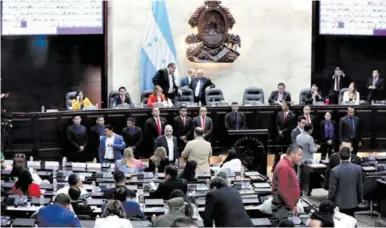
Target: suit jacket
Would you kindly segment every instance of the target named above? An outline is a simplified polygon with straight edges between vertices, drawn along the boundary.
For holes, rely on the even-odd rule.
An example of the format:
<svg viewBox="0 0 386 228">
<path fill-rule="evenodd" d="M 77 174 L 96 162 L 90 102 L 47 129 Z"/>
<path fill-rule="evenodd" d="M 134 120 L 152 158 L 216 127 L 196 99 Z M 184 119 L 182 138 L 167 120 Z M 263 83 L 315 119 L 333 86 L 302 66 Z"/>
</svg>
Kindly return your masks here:
<svg viewBox="0 0 386 228">
<path fill-rule="evenodd" d="M 197 166 L 196 171 L 199 172 L 210 172 L 210 167 L 209 160 L 212 155 L 212 148 L 210 142 L 206 141 L 203 137 L 197 137 L 197 138 L 187 143 L 181 155 L 183 157 L 188 161 L 189 161 L 193 160 L 197 162 Z"/>
<path fill-rule="evenodd" d="M 155 218 L 152 222 L 151 226 L 154 227 L 171 227 L 175 220 L 184 218 L 188 218 L 185 214 L 178 210 L 172 209 L 174 210 L 169 210 L 168 213 L 159 216 Z"/>
<path fill-rule="evenodd" d="M 111 98 L 113 104 L 114 102 L 117 106 L 118 105 L 122 104 L 122 100 L 120 96 L 121 95 L 117 95 Z M 124 99 L 124 103 L 128 104 L 133 107 L 134 105 L 132 101 L 130 96 L 128 95 L 126 95 Z"/>
<path fill-rule="evenodd" d="M 187 76 L 183 77 L 180 81 L 180 87 L 186 87 L 187 85 L 189 88 L 192 80 L 190 77 L 190 76 Z"/>
<path fill-rule="evenodd" d="M 123 128 L 122 132 L 122 136 L 124 139 L 125 143 L 127 147 L 131 147 L 138 148 L 142 141 L 142 130 L 140 127 L 134 126 L 134 134 L 131 134 L 130 131 L 131 129 L 127 127 Z"/>
<path fill-rule="evenodd" d="M 225 118 L 225 128 L 228 130 L 232 130 L 245 129 L 247 128 L 246 123 L 246 119 L 243 113 L 239 112 L 235 113 L 234 112 L 230 112 L 226 114 L 224 120 Z M 237 123 L 238 125 L 238 129 L 236 129 L 237 127 Z M 237 117 L 236 115 L 238 115 L 238 119 Z"/>
<path fill-rule="evenodd" d="M 361 141 L 362 140 L 361 133 L 360 122 L 359 117 L 355 116 L 352 117 L 354 122 L 355 128 L 355 133 L 353 133 L 353 128 L 351 123 L 350 122 L 349 117 L 347 114 L 346 116 L 341 118 L 339 124 L 339 138 L 341 142 L 344 139 L 357 139 Z"/>
<path fill-rule="evenodd" d="M 296 137 L 296 144 L 302 146 L 303 150 L 302 157 L 302 161 L 311 160 L 313 159 L 313 155 L 317 150 L 314 140 L 312 136 L 306 132 L 303 131 L 303 132 Z"/>
<path fill-rule="evenodd" d="M 207 116 L 205 118 L 205 126 L 204 131 L 205 139 L 209 139 L 210 141 L 212 133 L 213 129 L 213 122 L 211 118 Z M 201 116 L 197 116 L 193 118 L 193 124 L 192 122 L 193 128 L 192 128 L 194 132 L 194 129 L 197 127 L 202 127 L 202 120 Z"/>
<path fill-rule="evenodd" d="M 169 84 L 169 75 L 166 67 L 157 71 L 152 80 L 154 85 L 154 86 L 159 85 L 162 89 L 165 94 L 167 94 L 169 90 L 170 85 Z M 178 91 L 178 87 L 175 82 L 175 78 L 173 73 L 172 77 L 173 79 L 173 93 L 177 93 Z"/>
<path fill-rule="evenodd" d="M 186 136 L 188 140 L 189 139 L 190 139 L 192 135 L 192 118 L 188 116 L 184 117 L 186 118 L 186 122 L 184 126 L 182 119 L 180 115 L 177 115 L 173 120 L 173 124 L 174 134 L 177 138 L 178 139 L 182 136 Z"/>
<path fill-rule="evenodd" d="M 215 86 L 215 85 L 209 78 L 203 77 L 199 78 L 195 77 L 191 82 L 190 87 L 192 90 L 195 98 L 200 98 L 205 97 L 205 90 L 208 88 L 214 88 Z M 199 81 L 201 81 L 200 86 L 199 92 L 200 91 L 198 96 L 196 96 L 195 92 Z"/>
<path fill-rule="evenodd" d="M 87 131 L 85 126 L 81 125 L 80 124 L 79 131 L 78 131 L 76 126 L 73 124 L 67 128 L 67 139 L 69 143 L 69 152 L 73 154 L 78 152 L 80 147 L 81 146 L 82 146 L 86 147 L 87 143 L 88 137 Z"/>
<path fill-rule="evenodd" d="M 168 157 L 170 152 L 168 145 L 167 140 L 165 135 L 164 135 L 157 137 L 157 138 L 154 143 L 154 151 L 159 147 L 164 147 L 167 151 Z M 171 136 L 173 137 L 173 145 L 174 143 L 173 150 L 173 162 L 175 159 L 179 159 L 179 152 L 178 148 L 177 139 L 175 136 Z"/>
<path fill-rule="evenodd" d="M 88 138 L 87 148 L 88 152 L 88 156 L 89 155 L 91 160 L 95 158 L 99 159 L 98 153 L 98 149 L 100 144 L 100 137 L 101 137 L 98 127 L 100 126 L 96 125 L 92 127 L 91 127 Z M 104 130 L 104 126 L 102 126 L 103 132 Z M 103 134 L 104 136 L 104 131 Z"/>
<path fill-rule="evenodd" d="M 270 96 L 268 102 L 270 103 L 268 104 L 274 105 L 277 100 L 279 95 L 279 91 L 275 90 L 277 91 L 273 91 Z M 291 101 L 291 97 L 289 93 L 288 92 L 284 92 L 282 97 L 282 101 L 290 102 Z"/>
<path fill-rule="evenodd" d="M 155 191 L 150 192 L 150 198 L 154 198 L 159 199 L 161 198 L 165 200 L 169 200 L 171 192 L 176 189 L 180 189 L 181 190 L 186 194 L 187 190 L 187 183 L 184 181 L 178 178 L 170 178 L 172 179 L 165 180 L 165 181 L 160 183 L 158 186 L 157 190 Z"/>
<path fill-rule="evenodd" d="M 122 159 L 122 152 L 126 147 L 126 145 L 123 139 L 123 137 L 117 134 L 115 134 L 114 137 L 114 141 L 112 145 L 114 156 L 114 162 L 120 159 Z M 99 152 L 99 157 L 100 161 L 104 162 L 106 161 L 104 158 L 106 147 L 106 136 L 103 136 L 100 141 Z"/>
<path fill-rule="evenodd" d="M 241 197 L 237 190 L 228 186 L 215 190 L 213 190 L 207 193 L 206 198 L 205 209 L 203 217 L 203 222 L 205 227 L 213 227 L 213 220 L 216 227 L 253 227 L 252 221 L 246 211 Z"/>
<path fill-rule="evenodd" d="M 312 92 L 310 92 L 305 96 L 306 98 L 305 103 L 303 104 L 312 105 L 314 101 L 314 99 L 312 99 Z M 318 102 L 318 101 L 322 101 L 322 99 L 320 98 L 322 98 L 320 93 L 319 92 L 320 97 L 318 96 L 315 97 L 315 101 Z"/>
<path fill-rule="evenodd" d="M 284 112 L 282 111 L 280 111 L 277 115 L 276 121 L 277 131 L 282 131 L 284 137 L 290 137 L 291 131 L 296 125 L 297 121 L 296 115 L 292 112 L 290 111 L 287 115 L 285 119 L 284 118 Z"/>
<path fill-rule="evenodd" d="M 297 125 L 291 132 L 291 141 L 292 143 L 296 143 L 296 137 L 301 134 L 301 131 Z"/>
<path fill-rule="evenodd" d="M 376 89 L 368 89 L 368 87 L 373 85 L 373 78 L 370 78 L 367 80 L 366 87 L 369 91 L 368 97 L 368 101 L 371 100 L 379 100 L 383 98 L 382 93 L 384 86 L 384 79 L 379 77 L 378 78 L 375 84 Z"/>
<path fill-rule="evenodd" d="M 145 132 L 149 138 L 151 138 L 153 142 L 159 135 L 157 125 L 155 120 L 154 117 L 149 117 L 145 122 Z M 167 120 L 164 118 L 159 116 L 161 124 L 161 129 L 163 135 L 164 132 L 164 128 L 167 124 Z"/>
<path fill-rule="evenodd" d="M 330 177 L 330 182 L 328 195 L 328 199 L 335 203 L 335 205 L 341 209 L 352 209 L 356 208 L 361 201 L 363 196 L 363 187 L 362 170 L 361 166 L 353 164 L 349 162 L 342 162 L 341 164 L 331 170 Z"/>
</svg>

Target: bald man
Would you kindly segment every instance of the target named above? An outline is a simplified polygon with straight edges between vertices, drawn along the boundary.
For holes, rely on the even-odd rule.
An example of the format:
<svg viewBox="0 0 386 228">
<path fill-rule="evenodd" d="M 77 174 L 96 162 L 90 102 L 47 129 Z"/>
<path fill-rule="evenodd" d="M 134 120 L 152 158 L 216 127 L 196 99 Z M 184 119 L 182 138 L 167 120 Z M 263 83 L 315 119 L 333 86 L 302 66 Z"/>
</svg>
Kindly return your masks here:
<svg viewBox="0 0 386 228">
<path fill-rule="evenodd" d="M 196 70 L 194 69 L 189 69 L 188 71 L 188 75 L 180 80 L 180 88 L 185 87 L 190 87 L 190 85 L 192 81 L 196 76 Z"/>
<path fill-rule="evenodd" d="M 199 69 L 198 71 L 197 69 L 197 75 L 192 81 L 190 87 L 192 90 L 194 94 L 194 102 L 199 102 L 200 100 L 202 105 L 206 105 L 205 94 L 205 90 L 207 89 L 214 88 L 215 86 L 213 82 L 208 78 L 204 77 L 204 75 L 203 71 Z"/>
<path fill-rule="evenodd" d="M 167 154 L 170 162 L 174 161 L 179 158 L 178 146 L 176 137 L 172 135 L 173 133 L 173 129 L 171 125 L 166 125 L 164 131 L 164 135 L 157 137 L 154 144 L 154 151 L 159 147 L 163 147 L 167 150 Z"/>
<path fill-rule="evenodd" d="M 199 111 L 199 115 L 200 116 L 194 117 L 192 125 L 193 125 L 193 129 L 195 129 L 198 127 L 202 128 L 203 132 L 203 137 L 210 142 L 213 129 L 213 122 L 211 118 L 207 116 L 207 111 L 206 107 L 201 107 Z"/>
</svg>

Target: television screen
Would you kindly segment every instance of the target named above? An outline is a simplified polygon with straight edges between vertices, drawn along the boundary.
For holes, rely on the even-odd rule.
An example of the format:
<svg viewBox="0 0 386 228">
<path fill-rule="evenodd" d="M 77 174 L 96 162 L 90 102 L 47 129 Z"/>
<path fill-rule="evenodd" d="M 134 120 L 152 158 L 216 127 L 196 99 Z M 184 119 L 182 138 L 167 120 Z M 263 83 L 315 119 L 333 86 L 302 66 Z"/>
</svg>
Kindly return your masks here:
<svg viewBox="0 0 386 228">
<path fill-rule="evenodd" d="M 319 20 L 320 34 L 325 35 L 356 35 L 379 36 L 386 36 L 386 0 L 321 0 L 320 3 Z"/>
<path fill-rule="evenodd" d="M 103 0 L 2 0 L 2 35 L 56 35 L 79 34 L 103 34 Z"/>
</svg>

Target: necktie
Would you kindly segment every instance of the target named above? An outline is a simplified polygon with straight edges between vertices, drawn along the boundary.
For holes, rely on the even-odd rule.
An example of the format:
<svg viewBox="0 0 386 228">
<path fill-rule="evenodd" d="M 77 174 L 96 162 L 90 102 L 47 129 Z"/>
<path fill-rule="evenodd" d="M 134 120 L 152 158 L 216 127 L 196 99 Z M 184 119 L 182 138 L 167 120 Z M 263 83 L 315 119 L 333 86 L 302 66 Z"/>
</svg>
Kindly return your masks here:
<svg viewBox="0 0 386 228">
<path fill-rule="evenodd" d="M 201 126 L 203 130 L 204 134 L 205 132 L 205 117 L 202 117 L 202 121 Z"/>
<path fill-rule="evenodd" d="M 284 119 L 285 120 L 287 116 L 286 112 L 284 112 L 284 117 L 283 115 Z"/>
<path fill-rule="evenodd" d="M 201 80 L 198 80 L 195 90 L 195 96 L 198 97 L 199 97 L 201 84 Z"/>
<path fill-rule="evenodd" d="M 161 128 L 161 124 L 159 118 L 156 118 L 157 129 L 158 131 L 158 135 L 161 136 L 162 132 Z"/>
<path fill-rule="evenodd" d="M 234 113 L 236 114 L 236 125 L 235 129 L 238 130 L 239 130 L 239 117 L 238 113 Z"/>
<path fill-rule="evenodd" d="M 280 93 L 279 92 L 278 101 L 282 101 L 282 97 L 283 95 L 284 94 Z"/>
<path fill-rule="evenodd" d="M 75 131 L 77 134 L 81 134 L 81 126 L 79 125 L 75 125 Z"/>
<path fill-rule="evenodd" d="M 373 86 L 375 86 L 377 81 L 376 77 L 373 81 Z"/>
<path fill-rule="evenodd" d="M 125 102 L 125 97 L 121 97 L 121 104 L 124 104 Z"/>
<path fill-rule="evenodd" d="M 182 121 L 184 126 L 186 126 L 186 119 L 185 118 L 187 117 L 182 117 Z"/>
<path fill-rule="evenodd" d="M 130 133 L 130 135 L 134 135 L 135 133 L 135 128 L 133 127 L 131 127 L 129 131 Z"/>
<path fill-rule="evenodd" d="M 355 137 L 356 134 L 355 129 L 355 123 L 352 117 L 350 117 L 350 121 L 352 126 L 352 131 L 353 135 L 351 136 Z"/>
<path fill-rule="evenodd" d="M 309 115 L 306 115 L 306 123 L 310 124 L 308 123 L 310 123 L 310 119 Z"/>
<path fill-rule="evenodd" d="M 337 91 L 340 89 L 340 76 L 336 76 L 335 79 L 335 86 L 334 90 Z"/>
</svg>

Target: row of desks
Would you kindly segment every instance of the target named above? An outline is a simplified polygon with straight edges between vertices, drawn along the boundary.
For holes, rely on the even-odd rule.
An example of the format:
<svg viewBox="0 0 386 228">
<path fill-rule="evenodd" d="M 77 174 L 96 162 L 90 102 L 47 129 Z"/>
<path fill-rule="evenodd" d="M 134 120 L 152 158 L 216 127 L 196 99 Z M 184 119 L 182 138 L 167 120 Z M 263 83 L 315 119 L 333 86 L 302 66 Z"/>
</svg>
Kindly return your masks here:
<svg viewBox="0 0 386 228">
<path fill-rule="evenodd" d="M 134 109 L 108 109 L 89 111 L 66 111 L 46 113 L 33 112 L 31 113 L 2 113 L 2 119 L 12 119 L 13 128 L 11 130 L 9 140 L 13 147 L 13 152 L 30 152 L 32 149 L 44 153 L 45 151 L 60 150 L 64 147 L 64 137 L 66 128 L 70 125 L 74 115 L 80 115 L 82 118 L 82 123 L 89 128 L 95 124 L 95 119 L 99 116 L 104 116 L 105 122 L 113 125 L 116 132 L 120 133 L 122 129 L 126 124 L 127 117 L 135 117 L 137 126 L 143 128 L 146 119 L 151 116 L 151 108 Z M 356 114 L 362 121 L 362 132 L 364 139 L 364 148 L 382 148 L 386 143 L 386 106 L 356 106 Z M 276 135 L 276 115 L 280 108 L 279 106 L 241 106 L 240 111 L 246 115 L 248 129 L 269 129 L 271 146 Z M 224 117 L 226 113 L 230 111 L 230 107 L 208 107 L 208 114 L 214 121 L 213 146 L 226 145 L 227 135 L 224 124 Z M 332 112 L 332 118 L 336 120 L 346 115 L 347 106 L 330 105 L 328 106 L 313 106 L 312 111 L 318 120 L 323 120 L 325 112 Z M 169 123 L 172 123 L 174 117 L 178 115 L 178 108 L 161 108 L 161 116 L 166 118 Z M 198 108 L 188 108 L 188 115 L 193 117 L 198 115 Z M 296 114 L 301 115 L 303 106 L 293 106 L 292 109 Z M 5 151 L 11 151 L 10 147 L 6 144 Z"/>
</svg>

